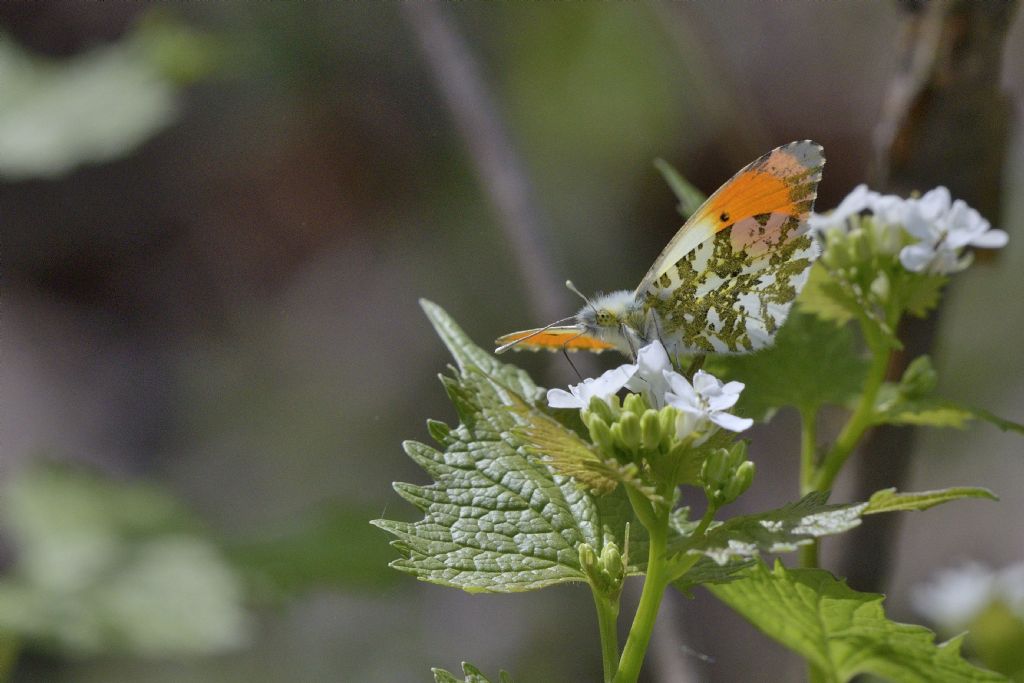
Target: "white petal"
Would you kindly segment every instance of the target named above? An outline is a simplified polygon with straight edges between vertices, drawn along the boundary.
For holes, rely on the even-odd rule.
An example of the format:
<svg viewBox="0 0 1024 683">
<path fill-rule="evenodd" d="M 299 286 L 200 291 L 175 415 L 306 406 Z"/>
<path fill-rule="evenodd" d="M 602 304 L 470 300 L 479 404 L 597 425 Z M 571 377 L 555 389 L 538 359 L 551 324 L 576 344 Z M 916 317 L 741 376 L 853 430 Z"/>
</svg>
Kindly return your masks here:
<svg viewBox="0 0 1024 683">
<path fill-rule="evenodd" d="M 1005 231 L 998 229 L 990 229 L 975 237 L 971 240 L 970 244 L 977 247 L 990 248 L 1000 248 L 1004 246 L 1008 243 L 1008 235 Z"/>
<path fill-rule="evenodd" d="M 646 374 L 660 374 L 665 370 L 672 370 L 671 361 L 664 347 L 660 341 L 655 340 L 638 351 L 637 364 L 641 373 Z"/>
<path fill-rule="evenodd" d="M 934 257 L 935 253 L 931 246 L 925 243 L 920 243 L 904 247 L 900 252 L 899 258 L 902 265 L 910 272 L 921 272 L 925 270 Z"/>
<path fill-rule="evenodd" d="M 739 398 L 739 394 L 727 394 L 723 393 L 718 395 L 707 398 L 708 409 L 712 411 L 719 411 L 728 409 L 735 405 Z"/>
<path fill-rule="evenodd" d="M 588 391 L 587 400 L 589 404 L 589 398 L 595 396 L 599 398 L 604 399 L 616 393 L 624 387 L 636 371 L 636 366 L 628 364 L 607 371 L 595 380 L 589 380 L 586 382 Z"/>
<path fill-rule="evenodd" d="M 717 393 L 721 386 L 720 381 L 712 375 L 702 370 L 698 370 L 693 377 L 693 387 L 698 394 L 705 395 L 711 392 Z"/>
<path fill-rule="evenodd" d="M 932 220 L 936 220 L 943 214 L 949 211 L 951 206 L 951 196 L 949 190 L 943 186 L 939 186 L 926 193 L 915 202 L 924 218 Z"/>
<path fill-rule="evenodd" d="M 738 432 L 746 430 L 753 424 L 753 420 L 749 418 L 741 418 L 729 413 L 717 412 L 710 415 L 711 421 L 723 428 L 734 432 Z"/>
<path fill-rule="evenodd" d="M 672 371 L 664 371 L 663 375 L 668 384 L 671 389 L 671 393 L 666 394 L 666 402 L 677 407 L 681 404 L 685 404 L 699 407 L 700 403 L 699 397 L 685 377 Z M 671 395 L 676 400 L 675 404 L 669 398 Z"/>
<path fill-rule="evenodd" d="M 549 406 L 555 408 L 583 408 L 585 407 L 579 398 L 560 388 L 549 389 L 547 393 L 547 401 Z"/>
<path fill-rule="evenodd" d="M 818 214 L 813 214 L 809 217 L 808 222 L 812 230 L 823 231 L 833 227 L 843 227 L 848 218 L 859 213 L 867 208 L 872 198 L 876 194 L 868 189 L 867 185 L 861 184 L 854 188 L 840 203 L 833 211 L 826 215 Z"/>
<path fill-rule="evenodd" d="M 745 387 L 744 383 L 737 381 L 731 381 L 722 386 L 722 392 L 729 394 L 738 394 L 742 392 Z"/>
</svg>

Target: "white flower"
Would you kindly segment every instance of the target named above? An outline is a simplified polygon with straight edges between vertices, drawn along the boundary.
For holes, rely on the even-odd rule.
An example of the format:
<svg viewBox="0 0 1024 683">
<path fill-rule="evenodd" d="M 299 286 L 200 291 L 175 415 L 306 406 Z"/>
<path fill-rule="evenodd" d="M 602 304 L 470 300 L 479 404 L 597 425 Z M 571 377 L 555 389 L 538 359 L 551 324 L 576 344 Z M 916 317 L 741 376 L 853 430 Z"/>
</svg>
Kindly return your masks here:
<svg viewBox="0 0 1024 683">
<path fill-rule="evenodd" d="M 638 366 L 627 364 L 607 371 L 597 378 L 587 378 L 582 383 L 570 386 L 568 392 L 560 388 L 550 389 L 547 393 L 548 405 L 554 408 L 587 408 L 592 398 L 596 397 L 605 401 L 624 387 L 629 380 L 636 372 Z"/>
<path fill-rule="evenodd" d="M 661 341 L 656 340 L 639 350 L 637 357 L 636 371 L 626 384 L 627 389 L 636 393 L 643 393 L 653 408 L 660 409 L 665 406 L 665 396 L 669 389 L 669 385 L 664 373 L 674 371 L 669 357 Z"/>
<path fill-rule="evenodd" d="M 850 217 L 870 208 L 871 203 L 879 194 L 868 189 L 867 184 L 860 184 L 851 191 L 832 212 L 825 214 L 812 213 L 808 220 L 808 224 L 812 230 L 823 232 L 834 227 L 842 228 Z"/>
<path fill-rule="evenodd" d="M 910 200 L 904 219 L 904 225 L 908 233 L 919 241 L 902 249 L 899 256 L 902 265 L 911 272 L 926 272 L 946 274 L 964 269 L 970 262 L 970 256 L 961 256 L 962 249 L 967 246 L 990 248 L 1000 248 L 1008 242 L 1008 236 L 1003 230 L 991 229 L 990 224 L 976 211 L 961 200 L 952 201 L 948 190 L 944 187 L 938 187 L 916 200 Z"/>
<path fill-rule="evenodd" d="M 692 385 L 680 374 L 670 371 L 664 371 L 664 377 L 672 390 L 665 395 L 665 402 L 681 411 L 677 423 L 677 435 L 682 438 L 705 427 L 708 421 L 717 426 L 736 432 L 742 431 L 754 424 L 752 419 L 739 417 L 725 411 L 735 405 L 745 384 L 735 381 L 724 384 L 710 374 L 700 370 L 694 376 Z"/>
</svg>

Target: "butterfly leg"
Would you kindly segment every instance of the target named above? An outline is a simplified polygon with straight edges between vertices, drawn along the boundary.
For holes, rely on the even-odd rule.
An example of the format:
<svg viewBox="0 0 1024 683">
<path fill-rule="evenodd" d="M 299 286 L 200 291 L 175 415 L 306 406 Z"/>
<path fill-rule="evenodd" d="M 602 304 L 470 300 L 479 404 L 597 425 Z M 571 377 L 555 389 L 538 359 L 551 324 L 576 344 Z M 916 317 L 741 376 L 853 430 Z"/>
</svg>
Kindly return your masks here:
<svg viewBox="0 0 1024 683">
<path fill-rule="evenodd" d="M 685 374 L 692 382 L 693 375 L 702 368 L 706 358 L 706 354 L 699 354 L 694 356 Z"/>
<path fill-rule="evenodd" d="M 570 338 L 563 343 L 561 349 L 563 355 L 581 382 L 585 380 L 571 359 L 568 352 L 568 345 L 573 341 L 584 334 L 582 331 L 580 334 Z"/>
</svg>

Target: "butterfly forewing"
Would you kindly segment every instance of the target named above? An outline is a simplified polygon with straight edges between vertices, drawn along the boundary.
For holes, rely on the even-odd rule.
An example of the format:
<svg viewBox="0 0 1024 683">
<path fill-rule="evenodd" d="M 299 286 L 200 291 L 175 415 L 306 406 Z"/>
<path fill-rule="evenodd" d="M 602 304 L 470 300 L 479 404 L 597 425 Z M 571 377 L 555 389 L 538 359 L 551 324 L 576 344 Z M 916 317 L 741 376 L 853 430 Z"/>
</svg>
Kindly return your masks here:
<svg viewBox="0 0 1024 683">
<path fill-rule="evenodd" d="M 805 222 L 812 209 L 824 159 L 821 146 L 807 140 L 779 147 L 745 167 L 705 202 L 684 225 L 662 253 L 635 293 L 655 315 L 658 334 L 678 351 L 739 352 L 755 350 L 769 344 L 805 280 L 818 251 Z"/>
<path fill-rule="evenodd" d="M 506 334 L 495 341 L 501 351 L 509 348 L 520 350 L 539 350 L 544 349 L 552 351 L 566 350 L 570 351 L 585 350 L 598 353 L 615 347 L 611 344 L 587 334 L 577 326 L 555 326 L 544 329 L 528 330 Z"/>
</svg>

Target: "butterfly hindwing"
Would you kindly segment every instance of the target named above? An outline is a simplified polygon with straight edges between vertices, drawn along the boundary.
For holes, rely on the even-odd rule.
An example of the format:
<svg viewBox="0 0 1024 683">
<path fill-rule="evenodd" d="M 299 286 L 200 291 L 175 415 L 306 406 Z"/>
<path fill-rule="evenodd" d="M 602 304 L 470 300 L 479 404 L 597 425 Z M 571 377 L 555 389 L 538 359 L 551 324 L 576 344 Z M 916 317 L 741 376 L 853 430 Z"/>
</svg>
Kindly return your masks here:
<svg viewBox="0 0 1024 683">
<path fill-rule="evenodd" d="M 555 326 L 544 329 L 528 330 L 506 334 L 495 341 L 500 351 L 510 347 L 519 350 L 542 350 L 559 351 L 566 350 L 570 351 L 585 350 L 599 353 L 605 350 L 615 348 L 614 345 L 587 334 L 577 326 Z"/>
<path fill-rule="evenodd" d="M 807 218 L 812 209 L 824 159 L 821 146 L 808 140 L 781 146 L 745 167 L 708 199 L 681 228 L 643 280 L 635 295 L 657 314 L 660 335 L 680 351 L 739 352 L 755 350 L 769 344 L 805 280 L 818 248 L 808 233 Z"/>
</svg>

